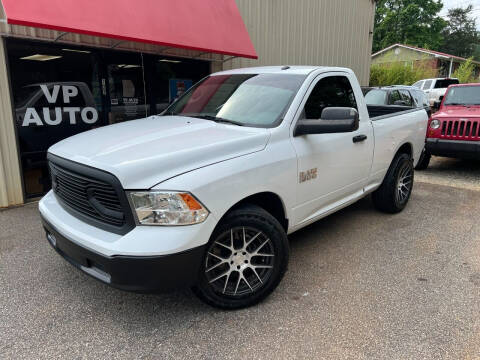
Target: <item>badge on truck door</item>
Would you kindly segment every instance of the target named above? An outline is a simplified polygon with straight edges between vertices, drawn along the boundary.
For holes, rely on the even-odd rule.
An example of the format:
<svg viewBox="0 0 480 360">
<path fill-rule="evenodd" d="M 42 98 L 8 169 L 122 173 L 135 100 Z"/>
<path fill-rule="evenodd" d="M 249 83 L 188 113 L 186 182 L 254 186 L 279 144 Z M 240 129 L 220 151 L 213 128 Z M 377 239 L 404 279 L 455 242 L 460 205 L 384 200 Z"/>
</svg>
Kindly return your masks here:
<svg viewBox="0 0 480 360">
<path fill-rule="evenodd" d="M 304 181 L 312 180 L 317 178 L 317 168 L 312 168 L 314 169 L 310 169 L 304 172 L 303 171 L 299 173 L 299 183 L 306 182 Z"/>
</svg>

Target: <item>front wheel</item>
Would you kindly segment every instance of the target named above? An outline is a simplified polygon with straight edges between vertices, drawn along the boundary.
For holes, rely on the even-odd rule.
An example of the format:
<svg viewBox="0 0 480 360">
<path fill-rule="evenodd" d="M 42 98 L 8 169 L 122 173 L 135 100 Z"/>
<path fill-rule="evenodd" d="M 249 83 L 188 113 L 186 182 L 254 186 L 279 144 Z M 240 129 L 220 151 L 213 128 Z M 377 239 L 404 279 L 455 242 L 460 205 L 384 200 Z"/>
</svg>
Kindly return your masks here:
<svg viewBox="0 0 480 360">
<path fill-rule="evenodd" d="M 193 289 L 199 298 L 210 305 L 225 309 L 237 309 L 253 305 L 261 301 L 277 287 L 287 268 L 289 253 L 289 249 L 287 235 L 278 221 L 271 215 L 260 207 L 252 205 L 245 205 L 234 210 L 227 214 L 214 231 L 205 251 L 197 285 Z"/>
<path fill-rule="evenodd" d="M 381 186 L 371 195 L 375 206 L 380 210 L 389 213 L 397 213 L 403 210 L 408 202 L 412 191 L 414 178 L 413 161 L 409 155 L 403 153 L 396 156 L 389 168 Z"/>
</svg>

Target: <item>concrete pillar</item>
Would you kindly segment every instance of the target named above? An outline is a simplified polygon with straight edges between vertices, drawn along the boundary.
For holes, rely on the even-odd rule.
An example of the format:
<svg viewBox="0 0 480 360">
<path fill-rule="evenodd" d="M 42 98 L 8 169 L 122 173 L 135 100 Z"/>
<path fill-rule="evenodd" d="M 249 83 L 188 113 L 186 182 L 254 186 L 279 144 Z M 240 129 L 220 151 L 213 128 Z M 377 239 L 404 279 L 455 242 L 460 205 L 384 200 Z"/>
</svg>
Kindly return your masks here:
<svg viewBox="0 0 480 360">
<path fill-rule="evenodd" d="M 0 208 L 24 203 L 18 152 L 12 106 L 8 75 L 4 40 L 0 37 Z"/>
</svg>

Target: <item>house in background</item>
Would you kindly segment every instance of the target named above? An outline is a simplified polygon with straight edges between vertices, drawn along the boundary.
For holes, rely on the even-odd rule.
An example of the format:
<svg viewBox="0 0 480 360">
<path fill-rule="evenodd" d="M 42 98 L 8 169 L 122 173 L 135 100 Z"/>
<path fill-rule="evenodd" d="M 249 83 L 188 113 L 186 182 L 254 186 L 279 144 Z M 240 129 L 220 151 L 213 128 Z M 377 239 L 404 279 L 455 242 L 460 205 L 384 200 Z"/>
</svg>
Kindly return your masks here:
<svg viewBox="0 0 480 360">
<path fill-rule="evenodd" d="M 418 66 L 427 66 L 438 70 L 437 76 L 442 77 L 451 77 L 455 70 L 459 67 L 461 63 L 465 62 L 467 59 L 453 55 L 435 51 L 402 44 L 395 44 L 377 52 L 372 55 L 372 65 L 376 65 L 387 64 L 397 62 L 403 62 L 407 65 Z M 474 61 L 475 66 L 475 77 L 480 76 L 480 62 Z"/>
</svg>

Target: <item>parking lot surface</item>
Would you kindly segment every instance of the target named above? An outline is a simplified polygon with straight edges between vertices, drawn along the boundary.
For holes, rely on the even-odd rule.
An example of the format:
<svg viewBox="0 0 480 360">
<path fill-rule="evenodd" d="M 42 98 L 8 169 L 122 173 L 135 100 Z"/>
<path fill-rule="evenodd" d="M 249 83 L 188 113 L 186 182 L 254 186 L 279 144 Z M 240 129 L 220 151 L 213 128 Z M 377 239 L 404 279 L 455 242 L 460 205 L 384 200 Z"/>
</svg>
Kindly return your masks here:
<svg viewBox="0 0 480 360">
<path fill-rule="evenodd" d="M 480 359 L 480 193 L 477 189 L 480 173 L 480 165 L 433 158 L 431 169 L 416 173 L 417 180 L 410 203 L 404 212 L 393 216 L 375 212 L 369 197 L 290 236 L 291 253 L 289 270 L 279 287 L 266 301 L 252 308 L 232 312 L 218 311 L 199 302 L 189 290 L 169 294 L 149 295 L 123 292 L 104 285 L 75 269 L 56 254 L 45 240 L 35 204 L 0 212 L 0 359 L 62 358 L 229 359 L 329 358 L 348 359 Z"/>
</svg>

